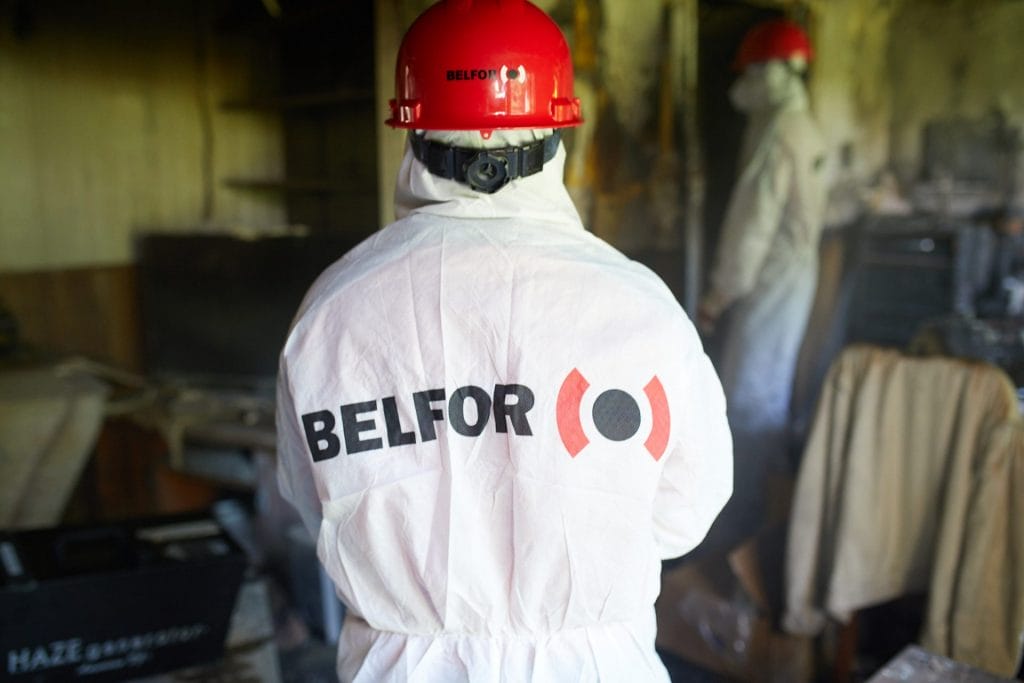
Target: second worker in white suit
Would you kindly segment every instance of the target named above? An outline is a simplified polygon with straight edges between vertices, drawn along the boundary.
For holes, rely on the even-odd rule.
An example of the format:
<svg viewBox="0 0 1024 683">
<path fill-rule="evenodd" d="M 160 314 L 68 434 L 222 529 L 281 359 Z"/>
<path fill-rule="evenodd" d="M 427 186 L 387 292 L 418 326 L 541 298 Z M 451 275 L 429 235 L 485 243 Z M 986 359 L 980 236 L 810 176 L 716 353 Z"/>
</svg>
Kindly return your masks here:
<svg viewBox="0 0 1024 683">
<path fill-rule="evenodd" d="M 732 547 L 753 531 L 762 515 L 766 471 L 785 467 L 790 443 L 790 411 L 795 368 L 817 285 L 819 243 L 826 203 L 825 144 L 811 113 L 803 78 L 812 55 L 810 42 L 801 27 L 785 19 L 760 23 L 748 32 L 739 46 L 735 67 L 742 72 L 730 91 L 730 99 L 748 118 L 735 182 L 717 248 L 707 293 L 701 300 L 698 322 L 704 331 L 711 331 L 722 318 L 718 369 L 727 398 L 728 412 L 736 449 L 736 494 L 708 541 Z"/>
</svg>

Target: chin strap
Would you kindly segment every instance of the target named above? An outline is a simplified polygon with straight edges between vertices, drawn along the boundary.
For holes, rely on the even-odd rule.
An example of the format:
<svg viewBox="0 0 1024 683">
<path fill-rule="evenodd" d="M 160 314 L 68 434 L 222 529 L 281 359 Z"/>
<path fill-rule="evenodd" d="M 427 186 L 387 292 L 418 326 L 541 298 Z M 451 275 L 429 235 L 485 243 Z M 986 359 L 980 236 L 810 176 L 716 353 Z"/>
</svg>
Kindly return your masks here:
<svg viewBox="0 0 1024 683">
<path fill-rule="evenodd" d="M 484 149 L 455 147 L 426 139 L 424 133 L 411 132 L 409 138 L 415 158 L 424 164 L 432 174 L 465 184 L 477 191 L 490 194 L 495 192 L 512 180 L 532 175 L 540 171 L 556 154 L 561 137 L 557 129 L 551 136 L 524 146 Z"/>
</svg>

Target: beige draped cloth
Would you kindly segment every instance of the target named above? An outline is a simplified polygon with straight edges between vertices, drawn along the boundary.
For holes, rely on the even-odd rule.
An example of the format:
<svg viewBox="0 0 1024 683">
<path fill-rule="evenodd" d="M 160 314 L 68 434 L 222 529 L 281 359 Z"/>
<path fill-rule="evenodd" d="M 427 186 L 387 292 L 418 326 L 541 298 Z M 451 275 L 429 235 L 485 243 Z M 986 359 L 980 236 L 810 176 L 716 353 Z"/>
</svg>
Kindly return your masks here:
<svg viewBox="0 0 1024 683">
<path fill-rule="evenodd" d="M 1016 422 L 996 428 L 976 471 L 973 494 L 968 505 L 963 546 L 957 548 L 949 544 L 938 548 L 926 623 L 922 644 L 928 649 L 1011 678 L 1019 667 L 1024 651 L 1024 478 L 1024 425 Z"/>
<path fill-rule="evenodd" d="M 933 651 L 1002 675 L 1013 675 L 1019 662 L 1024 621 L 1024 520 L 1021 501 L 1024 442 L 1014 387 L 1004 373 L 994 366 L 942 357 L 919 358 L 869 346 L 853 346 L 842 353 L 827 377 L 798 477 L 787 550 L 787 607 L 783 626 L 793 634 L 818 634 L 829 616 L 844 622 L 858 609 L 913 593 L 929 593 L 923 643 Z"/>
<path fill-rule="evenodd" d="M 68 499 L 92 451 L 104 418 L 104 410 L 109 390 L 107 384 L 87 375 L 58 366 L 0 372 L 0 528 L 8 529 L 50 526 L 58 523 Z"/>
</svg>

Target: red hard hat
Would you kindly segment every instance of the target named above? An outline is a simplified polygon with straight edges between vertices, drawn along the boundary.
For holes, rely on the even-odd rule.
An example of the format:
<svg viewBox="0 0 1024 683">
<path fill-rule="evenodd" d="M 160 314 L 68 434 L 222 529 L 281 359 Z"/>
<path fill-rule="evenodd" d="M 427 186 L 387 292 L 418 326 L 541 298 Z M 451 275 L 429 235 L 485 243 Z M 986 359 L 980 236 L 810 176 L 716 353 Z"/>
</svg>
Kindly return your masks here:
<svg viewBox="0 0 1024 683">
<path fill-rule="evenodd" d="M 807 35 L 799 25 L 789 20 L 779 19 L 760 23 L 748 31 L 740 44 L 733 67 L 740 71 L 752 64 L 778 59 L 785 60 L 795 57 L 801 57 L 809 62 L 813 55 L 811 44 Z"/>
<path fill-rule="evenodd" d="M 573 96 L 573 67 L 568 45 L 558 25 L 540 9 L 526 0 L 442 0 L 421 14 L 404 36 L 396 64 L 396 98 L 391 101 L 391 117 L 387 122 L 391 127 L 430 130 L 476 130 L 558 128 L 582 124 L 579 99 Z"/>
</svg>

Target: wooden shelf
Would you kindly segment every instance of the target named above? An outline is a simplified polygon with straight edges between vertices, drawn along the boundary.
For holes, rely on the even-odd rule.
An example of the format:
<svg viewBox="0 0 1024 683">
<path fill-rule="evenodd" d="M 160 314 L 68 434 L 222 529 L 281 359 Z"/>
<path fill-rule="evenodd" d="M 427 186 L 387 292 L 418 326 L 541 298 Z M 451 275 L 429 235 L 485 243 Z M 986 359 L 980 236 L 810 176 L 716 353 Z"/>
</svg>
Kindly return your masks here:
<svg viewBox="0 0 1024 683">
<path fill-rule="evenodd" d="M 216 17 L 218 31 L 235 34 L 246 48 L 253 49 L 266 67 L 266 79 L 252 83 L 254 89 L 240 89 L 216 101 L 220 115 L 269 117 L 281 125 L 268 133 L 281 138 L 283 167 L 264 170 L 239 168 L 217 177 L 219 187 L 281 204 L 289 223 L 308 225 L 313 232 L 351 231 L 358 234 L 377 222 L 378 200 L 376 169 L 376 94 L 373 81 L 374 3 L 327 0 L 276 0 L 270 3 L 232 2 Z"/>
<path fill-rule="evenodd" d="M 361 103 L 371 103 L 375 100 L 373 90 L 358 88 L 347 88 L 339 90 L 319 93 L 311 93 L 244 100 L 233 100 L 222 102 L 221 109 L 229 111 L 258 110 L 291 110 L 324 107 L 329 107 L 342 104 Z"/>
</svg>

